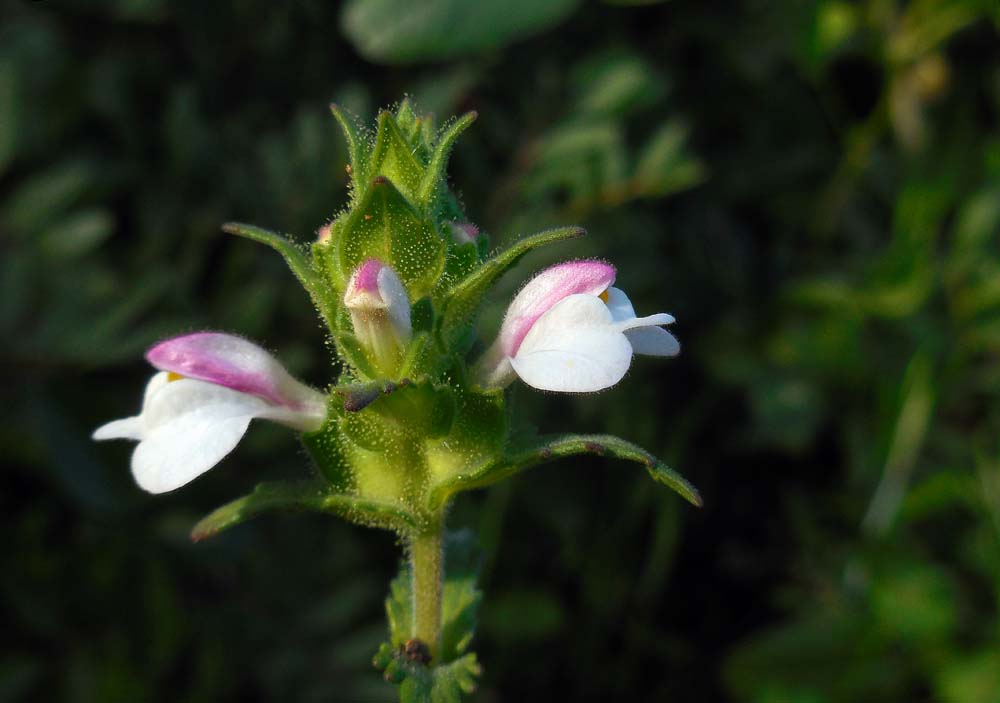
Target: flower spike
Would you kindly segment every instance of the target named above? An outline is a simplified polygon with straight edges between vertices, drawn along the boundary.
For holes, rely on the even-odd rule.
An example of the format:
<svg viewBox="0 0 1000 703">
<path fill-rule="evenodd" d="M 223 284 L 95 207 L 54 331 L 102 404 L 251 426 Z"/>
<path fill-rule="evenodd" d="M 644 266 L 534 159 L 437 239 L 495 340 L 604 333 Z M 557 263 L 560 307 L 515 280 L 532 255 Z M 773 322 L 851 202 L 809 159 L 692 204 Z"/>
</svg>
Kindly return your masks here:
<svg viewBox="0 0 1000 703">
<path fill-rule="evenodd" d="M 401 700 L 457 702 L 474 690 L 481 668 L 470 647 L 480 595 L 475 585 L 479 557 L 472 538 L 445 532 L 448 507 L 457 493 L 490 485 L 533 466 L 563 457 L 593 455 L 631 461 L 696 506 L 702 504 L 697 490 L 655 456 L 619 438 L 603 435 L 538 436 L 513 421 L 504 388 L 518 378 L 540 390 L 591 393 L 614 385 L 626 374 L 635 353 L 669 357 L 679 352 L 678 342 L 664 327 L 674 320 L 665 313 L 639 318 L 625 293 L 614 287 L 616 268 L 598 260 L 567 261 L 536 274 L 512 300 L 495 341 L 474 364 L 468 353 L 477 346 L 477 316 L 495 283 L 531 250 L 584 235 L 580 227 L 560 227 L 520 238 L 501 251 L 490 251 L 489 237 L 471 222 L 444 172 L 456 139 L 476 118 L 472 112 L 439 130 L 405 98 L 394 111 L 380 111 L 375 131 L 362 129 L 336 106 L 331 107 L 348 143 L 349 206 L 321 225 L 310 244 L 248 224 L 228 223 L 224 231 L 267 245 L 280 254 L 309 295 L 329 332 L 329 348 L 339 356 L 339 377 L 321 392 L 298 381 L 265 349 L 241 337 L 215 332 L 189 333 L 154 344 L 145 355 L 153 368 L 138 415 L 108 422 L 93 433 L 94 439 L 133 439 L 132 472 L 141 489 L 160 494 L 181 487 L 215 466 L 236 447 L 254 419 L 270 420 L 294 429 L 315 470 L 309 479 L 268 481 L 210 513 L 192 530 L 195 541 L 264 514 L 302 510 L 334 514 L 359 525 L 393 530 L 407 547 L 407 558 L 385 601 L 390 635 L 372 661 L 387 680 L 399 686 Z"/>
</svg>

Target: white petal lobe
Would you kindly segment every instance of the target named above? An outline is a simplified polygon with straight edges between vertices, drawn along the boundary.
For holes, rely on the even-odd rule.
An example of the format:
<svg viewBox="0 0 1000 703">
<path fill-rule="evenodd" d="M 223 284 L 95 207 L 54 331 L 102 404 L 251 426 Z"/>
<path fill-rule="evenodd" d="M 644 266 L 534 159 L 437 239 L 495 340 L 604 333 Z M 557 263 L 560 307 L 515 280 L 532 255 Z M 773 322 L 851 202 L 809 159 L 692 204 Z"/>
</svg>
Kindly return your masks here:
<svg viewBox="0 0 1000 703">
<path fill-rule="evenodd" d="M 666 313 L 660 313 L 640 318 L 636 318 L 629 320 L 624 320 L 617 323 L 619 328 L 623 330 L 672 324 L 675 320 L 672 316 Z"/>
<path fill-rule="evenodd" d="M 608 307 L 596 296 L 581 294 L 566 297 L 539 318 L 526 336 L 511 364 L 523 381 L 537 389 L 564 392 L 594 392 L 614 385 L 625 375 L 631 362 L 632 348 L 625 336 L 614 324 Z"/>
<path fill-rule="evenodd" d="M 252 418 L 246 415 L 237 415 L 199 423 L 179 423 L 174 427 L 167 426 L 149 436 L 136 447 L 132 457 L 132 472 L 138 486 L 151 493 L 165 493 L 179 488 L 193 480 L 213 467 L 234 449 L 245 432 Z M 180 438 L 174 431 L 181 428 L 188 433 Z"/>
<path fill-rule="evenodd" d="M 607 289 L 607 306 L 612 316 L 612 319 L 617 322 L 634 319 L 636 316 L 633 305 L 627 295 L 620 289 L 612 286 Z"/>
<path fill-rule="evenodd" d="M 183 379 L 167 384 L 151 397 L 142 417 L 143 436 L 132 457 L 132 472 L 139 486 L 152 493 L 167 492 L 183 486 L 214 466 L 236 446 L 253 418 L 267 414 L 271 407 L 263 399 L 209 383 L 188 379 Z"/>
<path fill-rule="evenodd" d="M 408 295 L 398 275 L 389 267 L 385 267 L 378 273 L 378 285 L 379 291 L 387 306 L 387 311 L 393 326 L 402 344 L 408 342 L 412 334 L 410 305 Z"/>
<path fill-rule="evenodd" d="M 679 342 L 671 333 L 659 327 L 644 327 L 627 330 L 625 334 L 635 353 L 642 355 L 664 357 L 676 356 L 680 350 Z"/>
<path fill-rule="evenodd" d="M 142 436 L 141 427 L 141 418 L 137 416 L 111 421 L 105 424 L 95 430 L 92 435 L 92 439 L 96 440 L 123 439 L 140 440 Z"/>
</svg>

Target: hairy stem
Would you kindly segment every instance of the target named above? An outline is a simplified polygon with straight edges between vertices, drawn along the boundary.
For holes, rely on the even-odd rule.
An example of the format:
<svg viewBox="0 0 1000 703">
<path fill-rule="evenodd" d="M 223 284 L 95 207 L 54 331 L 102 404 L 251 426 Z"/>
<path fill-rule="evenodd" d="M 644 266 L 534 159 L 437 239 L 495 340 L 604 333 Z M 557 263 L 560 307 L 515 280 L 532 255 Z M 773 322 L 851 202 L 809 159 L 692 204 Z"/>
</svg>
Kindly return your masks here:
<svg viewBox="0 0 1000 703">
<path fill-rule="evenodd" d="M 442 597 L 444 572 L 443 525 L 439 522 L 429 530 L 412 536 L 409 547 L 412 573 L 413 603 L 413 637 L 420 640 L 428 646 L 432 660 L 438 656 L 440 649 Z"/>
</svg>

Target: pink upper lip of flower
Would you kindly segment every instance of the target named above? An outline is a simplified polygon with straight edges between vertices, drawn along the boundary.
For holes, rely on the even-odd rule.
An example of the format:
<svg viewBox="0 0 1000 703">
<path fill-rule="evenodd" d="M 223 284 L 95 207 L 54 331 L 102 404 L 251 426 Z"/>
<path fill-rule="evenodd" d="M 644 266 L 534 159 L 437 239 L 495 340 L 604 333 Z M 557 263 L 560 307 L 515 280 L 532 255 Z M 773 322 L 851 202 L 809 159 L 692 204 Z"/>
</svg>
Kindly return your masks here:
<svg viewBox="0 0 1000 703">
<path fill-rule="evenodd" d="M 297 409 L 301 404 L 299 400 L 282 392 L 283 381 L 290 378 L 281 365 L 262 349 L 256 345 L 237 336 L 215 332 L 198 332 L 168 339 L 158 343 L 149 349 L 145 356 L 151 365 L 160 370 L 174 373 L 187 378 L 204 381 L 260 397 L 272 403 Z"/>
<path fill-rule="evenodd" d="M 384 268 L 384 264 L 376 258 L 370 258 L 363 263 L 357 270 L 353 279 L 353 286 L 356 291 L 362 291 L 374 293 L 379 293 L 378 280 L 379 272 Z"/>
<path fill-rule="evenodd" d="M 598 260 L 575 260 L 551 266 L 538 274 L 525 285 L 511 303 L 501 327 L 500 339 L 503 350 L 507 356 L 514 356 L 531 328 L 540 317 L 562 299 L 575 294 L 599 295 L 609 288 L 615 280 L 616 270 L 614 266 Z"/>
</svg>

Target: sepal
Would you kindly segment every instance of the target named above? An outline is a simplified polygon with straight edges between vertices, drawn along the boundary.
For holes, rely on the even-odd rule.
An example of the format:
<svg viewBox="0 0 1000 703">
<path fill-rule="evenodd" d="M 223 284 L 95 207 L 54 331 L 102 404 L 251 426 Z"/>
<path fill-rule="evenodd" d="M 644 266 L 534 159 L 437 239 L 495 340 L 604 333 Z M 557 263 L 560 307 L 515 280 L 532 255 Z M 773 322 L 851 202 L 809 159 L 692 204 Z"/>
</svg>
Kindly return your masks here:
<svg viewBox="0 0 1000 703">
<path fill-rule="evenodd" d="M 353 115 L 348 115 L 336 104 L 331 103 L 330 108 L 331 112 L 341 129 L 347 146 L 349 162 L 348 172 L 352 178 L 352 184 L 356 184 L 359 177 L 364 181 L 364 176 L 367 171 L 367 153 L 364 147 L 365 143 L 365 130 L 359 128 Z M 351 191 L 352 202 L 356 202 L 362 196 L 355 185 Z"/>
<path fill-rule="evenodd" d="M 451 151 L 458 138 L 478 117 L 477 112 L 470 112 L 454 121 L 442 132 L 435 145 L 427 168 L 422 179 L 417 196 L 417 202 L 428 206 L 433 200 L 436 193 L 445 190 L 444 177 Z"/>
<path fill-rule="evenodd" d="M 428 483 L 423 498 L 426 502 L 421 509 L 429 514 L 435 514 L 444 506 L 429 499 L 436 494 L 441 485 L 446 485 L 463 476 L 473 475 L 494 463 L 503 455 L 504 440 L 507 432 L 507 416 L 504 409 L 503 392 L 478 393 L 471 390 L 463 383 L 453 386 L 455 409 L 454 419 L 448 435 L 426 441 L 424 454 L 429 474 Z"/>
<path fill-rule="evenodd" d="M 411 384 L 412 380 L 404 378 L 397 382 L 385 380 L 350 384 L 335 387 L 331 389 L 331 394 L 336 395 L 343 398 L 343 411 L 348 412 L 359 412 L 363 410 L 382 395 L 387 395 Z"/>
<path fill-rule="evenodd" d="M 379 371 L 369 357 L 365 348 L 353 332 L 349 330 L 349 321 L 345 324 L 339 320 L 335 328 L 337 331 L 334 337 L 339 355 L 354 371 L 358 375 L 365 379 L 378 379 Z"/>
<path fill-rule="evenodd" d="M 419 150 L 404 137 L 394 116 L 389 111 L 383 111 L 378 115 L 375 145 L 372 151 L 370 164 L 366 175 L 370 180 L 382 175 L 397 184 L 400 190 L 414 203 L 420 203 L 419 193 L 427 167 L 418 159 L 414 152 Z"/>
<path fill-rule="evenodd" d="M 386 427 L 381 430 L 395 434 L 412 434 L 414 443 L 423 438 L 435 438 L 447 434 L 451 428 L 456 408 L 453 390 L 449 386 L 424 380 L 418 381 L 405 378 L 396 381 L 384 380 L 338 386 L 331 389 L 331 394 L 343 398 L 342 410 L 350 415 L 364 412 L 373 419 L 380 418 Z M 379 432 L 372 424 L 371 433 Z"/>
<path fill-rule="evenodd" d="M 411 301 L 425 296 L 434 288 L 444 268 L 445 256 L 445 241 L 438 233 L 433 222 L 419 213 L 388 177 L 380 175 L 372 179 L 364 195 L 354 209 L 347 215 L 337 238 L 331 241 L 340 287 L 345 286 L 352 273 L 366 260 L 374 258 L 384 262 L 395 270 L 406 287 Z"/>
<path fill-rule="evenodd" d="M 407 432 L 413 435 L 415 441 L 438 438 L 448 434 L 455 418 L 456 404 L 452 388 L 447 385 L 423 381 L 413 382 L 391 394 L 384 394 L 380 401 L 372 404 L 370 411 L 382 417 L 389 423 L 399 423 L 401 432 Z"/>
</svg>

